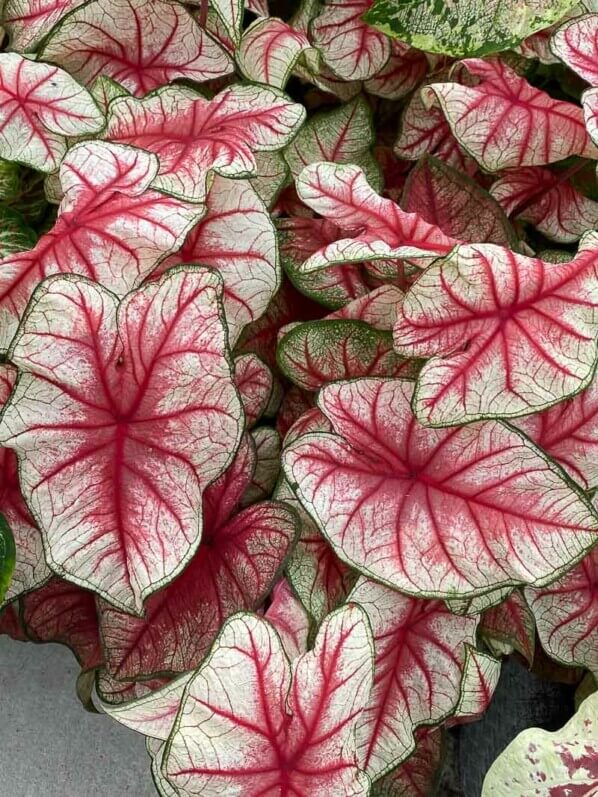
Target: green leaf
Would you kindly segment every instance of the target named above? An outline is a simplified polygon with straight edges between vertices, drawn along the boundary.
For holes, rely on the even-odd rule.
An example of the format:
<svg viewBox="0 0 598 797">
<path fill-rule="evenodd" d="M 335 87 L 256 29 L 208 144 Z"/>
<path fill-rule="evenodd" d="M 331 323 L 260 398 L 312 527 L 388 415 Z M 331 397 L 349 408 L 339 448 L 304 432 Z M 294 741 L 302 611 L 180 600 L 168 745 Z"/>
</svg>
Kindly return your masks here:
<svg viewBox="0 0 598 797">
<path fill-rule="evenodd" d="M 0 514 L 0 604 L 3 600 L 11 580 L 15 564 L 16 553 L 14 540 L 10 529 L 3 515 Z"/>
<path fill-rule="evenodd" d="M 0 205 L 0 259 L 15 253 L 31 249 L 35 246 L 37 240 L 37 236 L 34 230 L 27 226 L 25 220 L 21 214 L 11 208 Z"/>
<path fill-rule="evenodd" d="M 363 18 L 366 22 L 392 37 L 399 39 L 425 51 L 446 54 L 460 57 L 485 55 L 513 48 L 528 36 L 553 24 L 563 17 L 576 4 L 571 0 L 376 0 Z"/>
</svg>

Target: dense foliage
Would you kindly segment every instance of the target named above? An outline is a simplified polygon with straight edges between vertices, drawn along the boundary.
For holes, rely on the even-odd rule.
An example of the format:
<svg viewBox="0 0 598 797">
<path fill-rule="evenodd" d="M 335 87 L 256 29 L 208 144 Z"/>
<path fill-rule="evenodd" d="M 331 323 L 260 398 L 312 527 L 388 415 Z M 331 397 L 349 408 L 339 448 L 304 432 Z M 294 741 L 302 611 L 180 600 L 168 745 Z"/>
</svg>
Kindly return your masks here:
<svg viewBox="0 0 598 797">
<path fill-rule="evenodd" d="M 595 679 L 598 675 L 598 516 L 593 497 L 598 484 L 598 5 L 567 2 L 392 2 L 388 0 L 194 0 L 4 0 L 0 91 L 0 633 L 70 646 L 81 664 L 80 699 L 146 735 L 156 787 L 161 796 L 429 797 L 435 790 L 446 727 L 480 718 L 492 699 L 504 656 L 552 660 L 552 673 L 579 685 L 580 711 L 557 737 L 533 731 L 515 741 L 488 774 L 483 797 L 518 797 L 531 781 L 537 795 L 591 793 L 598 787 Z"/>
</svg>

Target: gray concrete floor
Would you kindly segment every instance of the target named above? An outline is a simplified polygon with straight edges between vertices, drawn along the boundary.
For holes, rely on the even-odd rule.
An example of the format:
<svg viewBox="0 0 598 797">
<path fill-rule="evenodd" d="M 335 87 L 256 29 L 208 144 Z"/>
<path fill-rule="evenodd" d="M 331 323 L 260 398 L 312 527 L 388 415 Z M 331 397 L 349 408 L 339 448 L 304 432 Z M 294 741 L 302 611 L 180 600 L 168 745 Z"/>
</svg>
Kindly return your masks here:
<svg viewBox="0 0 598 797">
<path fill-rule="evenodd" d="M 10 797 L 155 797 L 156 793 L 151 780 L 149 760 L 142 737 L 104 716 L 90 714 L 84 711 L 75 693 L 78 665 L 72 653 L 65 647 L 53 644 L 38 645 L 13 641 L 7 637 L 0 637 L 0 794 Z"/>
</svg>

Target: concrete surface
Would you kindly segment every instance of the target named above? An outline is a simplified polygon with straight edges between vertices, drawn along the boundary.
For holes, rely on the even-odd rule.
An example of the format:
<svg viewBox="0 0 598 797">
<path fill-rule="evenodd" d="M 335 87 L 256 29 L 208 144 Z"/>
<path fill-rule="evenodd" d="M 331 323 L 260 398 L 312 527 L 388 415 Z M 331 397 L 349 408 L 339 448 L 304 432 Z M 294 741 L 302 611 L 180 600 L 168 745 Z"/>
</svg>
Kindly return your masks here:
<svg viewBox="0 0 598 797">
<path fill-rule="evenodd" d="M 75 693 L 78 666 L 72 653 L 65 647 L 53 644 L 38 645 L 13 641 L 4 635 L 0 640 L 0 794 L 6 797 L 155 797 L 156 793 L 150 776 L 150 762 L 142 737 L 104 716 L 90 714 L 84 711 Z"/>
</svg>

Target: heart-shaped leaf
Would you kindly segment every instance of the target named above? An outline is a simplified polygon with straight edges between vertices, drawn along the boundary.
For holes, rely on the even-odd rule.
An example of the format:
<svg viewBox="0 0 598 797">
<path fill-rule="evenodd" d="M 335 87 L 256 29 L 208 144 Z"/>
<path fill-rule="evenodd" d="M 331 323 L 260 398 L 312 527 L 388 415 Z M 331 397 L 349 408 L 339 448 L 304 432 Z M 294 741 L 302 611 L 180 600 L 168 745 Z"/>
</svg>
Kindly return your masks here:
<svg viewBox="0 0 598 797">
<path fill-rule="evenodd" d="M 154 156 L 129 147 L 101 142 L 85 142 L 72 148 L 61 165 L 60 176 L 64 197 L 59 208 L 56 224 L 43 236 L 32 250 L 6 258 L 0 264 L 0 350 L 7 348 L 34 289 L 42 278 L 58 273 L 74 273 L 89 277 L 121 296 L 138 286 L 163 258 L 181 245 L 189 229 L 203 215 L 204 209 L 147 189 L 159 166 Z"/>
<path fill-rule="evenodd" d="M 53 29 L 40 50 L 41 57 L 62 67 L 83 83 L 90 86 L 99 75 L 107 76 L 117 81 L 136 96 L 142 96 L 153 89 L 180 78 L 201 82 L 223 76 L 233 71 L 232 61 L 226 52 L 207 34 L 200 28 L 181 4 L 154 0 L 92 0 L 82 5 L 67 16 Z"/>
<path fill-rule="evenodd" d="M 2 10 L 2 25 L 9 34 L 11 49 L 21 52 L 33 51 L 44 36 L 68 13 L 83 4 L 86 0 L 7 0 Z"/>
<path fill-rule="evenodd" d="M 164 755 L 163 772 L 181 797 L 188 795 L 214 796 L 225 793 L 245 795 L 280 791 L 283 787 L 295 793 L 324 797 L 365 796 L 370 788 L 367 778 L 356 766 L 354 732 L 357 718 L 368 698 L 372 681 L 372 639 L 364 613 L 357 606 L 347 606 L 329 615 L 320 628 L 313 650 L 294 660 L 292 671 L 278 636 L 270 625 L 256 616 L 237 615 L 226 623 L 209 656 L 189 682 Z"/>
<path fill-rule="evenodd" d="M 391 53 L 391 44 L 387 37 L 361 21 L 362 15 L 368 10 L 372 0 L 324 0 L 320 13 L 313 21 L 310 28 L 313 43 L 320 50 L 327 65 L 336 75 L 346 81 L 365 80 L 374 76 L 386 65 Z"/>
<path fill-rule="evenodd" d="M 279 88 L 284 88 L 298 60 L 306 53 L 314 51 L 305 35 L 279 19 L 271 17 L 257 19 L 244 33 L 236 54 L 237 65 L 244 77 L 251 81 Z"/>
<path fill-rule="evenodd" d="M 179 269 L 129 295 L 120 303 L 114 294 L 81 278 L 54 277 L 44 282 L 37 290 L 9 353 L 21 374 L 5 409 L 0 424 L 0 442 L 18 453 L 22 493 L 45 538 L 46 557 L 54 572 L 93 590 L 127 611 L 140 612 L 144 598 L 176 576 L 192 558 L 201 538 L 201 493 L 227 466 L 240 438 L 242 411 L 232 378 L 219 302 L 221 282 L 215 273 L 200 269 Z"/>
<path fill-rule="evenodd" d="M 551 49 L 556 56 L 585 80 L 593 86 L 598 85 L 598 13 L 574 17 L 560 26 L 553 35 L 550 44 Z"/>
<path fill-rule="evenodd" d="M 103 114 L 89 93 L 66 72 L 53 65 L 33 61 L 15 53 L 0 53 L 0 157 L 26 164 L 42 172 L 51 172 L 57 169 L 67 150 L 66 137 L 75 137 L 98 132 L 104 124 Z"/>
<path fill-rule="evenodd" d="M 598 549 L 595 549 L 580 563 L 563 577 L 542 590 L 526 589 L 525 595 L 536 620 L 539 638 L 545 651 L 557 660 L 569 666 L 573 665 L 583 667 L 598 675 L 598 605 L 596 599 L 596 591 L 598 587 Z"/>
<path fill-rule="evenodd" d="M 160 159 L 160 169 L 153 183 L 154 187 L 184 199 L 197 202 L 204 201 L 208 187 L 206 181 L 211 171 L 227 177 L 248 177 L 256 172 L 255 152 L 279 150 L 288 143 L 304 120 L 305 110 L 272 88 L 236 85 L 223 90 L 210 101 L 187 88 L 171 86 L 158 90 L 143 99 L 127 98 L 116 100 L 110 106 L 105 136 L 110 140 L 133 145 L 155 153 Z"/>
<path fill-rule="evenodd" d="M 585 127 L 582 110 L 572 103 L 554 99 L 549 94 L 534 87 L 499 59 L 468 59 L 460 63 L 458 68 L 477 80 L 476 85 L 464 85 L 454 82 L 434 83 L 421 90 L 428 106 L 439 104 L 449 124 L 453 134 L 465 150 L 486 170 L 492 172 L 507 168 L 548 164 L 575 155 L 598 159 L 598 151 L 589 138 Z"/>
<path fill-rule="evenodd" d="M 394 331 L 396 349 L 404 357 L 431 357 L 420 372 L 414 399 L 414 409 L 421 422 L 435 426 L 452 425 L 488 417 L 515 417 L 544 409 L 585 388 L 592 379 L 598 353 L 598 316 L 595 299 L 598 286 L 598 239 L 590 232 L 582 242 L 577 256 L 569 262 L 554 264 L 514 253 L 504 248 L 488 244 L 459 247 L 440 263 L 429 267 L 405 296 Z"/>
<path fill-rule="evenodd" d="M 546 584 L 581 558 L 596 539 L 597 521 L 587 499 L 521 434 L 497 422 L 474 423 L 455 429 L 432 429 L 421 426 L 411 412 L 412 386 L 398 380 L 364 379 L 324 386 L 317 401 L 337 434 L 310 434 L 294 442 L 283 451 L 283 466 L 287 479 L 340 558 L 364 573 L 405 593 L 420 596 L 451 597 L 480 594 L 512 583 Z"/>
</svg>

